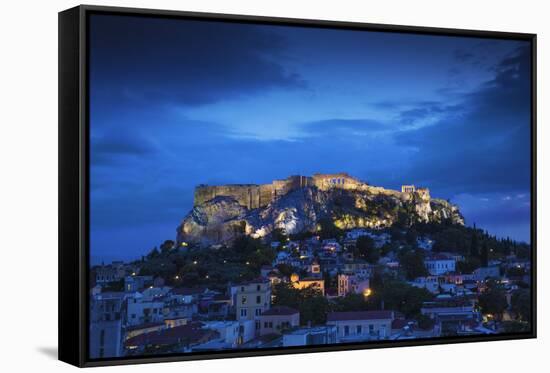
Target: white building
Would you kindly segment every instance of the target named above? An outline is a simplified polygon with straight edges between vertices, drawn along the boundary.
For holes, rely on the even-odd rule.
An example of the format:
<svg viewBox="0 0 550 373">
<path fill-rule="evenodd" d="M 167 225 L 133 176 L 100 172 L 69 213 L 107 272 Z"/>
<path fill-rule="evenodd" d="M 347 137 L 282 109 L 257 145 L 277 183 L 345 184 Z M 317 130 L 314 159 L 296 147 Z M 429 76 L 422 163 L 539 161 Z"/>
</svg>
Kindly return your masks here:
<svg viewBox="0 0 550 373">
<path fill-rule="evenodd" d="M 440 255 L 435 256 L 431 256 L 426 258 L 424 262 L 425 266 L 429 273 L 433 276 L 437 276 L 456 271 L 456 261 L 455 259 Z"/>
<path fill-rule="evenodd" d="M 419 277 L 417 278 L 413 281 L 408 282 L 409 284 L 418 288 L 423 288 L 435 294 L 439 293 L 440 289 L 440 285 L 439 280 L 437 276 L 428 276 L 424 277 Z"/>
<path fill-rule="evenodd" d="M 355 312 L 332 312 L 327 315 L 327 325 L 332 325 L 337 327 L 337 336 L 338 342 L 349 342 L 369 340 L 377 340 L 389 338 L 391 331 L 391 326 L 395 314 L 391 311 L 359 311 Z"/>
<path fill-rule="evenodd" d="M 127 325 L 136 325 L 144 323 L 164 321 L 163 313 L 164 303 L 163 301 L 148 300 L 140 293 L 135 293 L 128 297 L 127 308 Z"/>
<path fill-rule="evenodd" d="M 250 320 L 244 321 L 209 321 L 203 322 L 205 329 L 213 330 L 219 333 L 221 342 L 229 348 L 234 348 L 253 339 L 255 336 L 255 326 L 254 321 Z"/>
<path fill-rule="evenodd" d="M 290 332 L 283 335 L 283 346 L 285 347 L 330 344 L 336 343 L 337 341 L 336 326 L 327 325 L 325 326 L 321 326 L 309 328 L 301 328 Z"/>
</svg>

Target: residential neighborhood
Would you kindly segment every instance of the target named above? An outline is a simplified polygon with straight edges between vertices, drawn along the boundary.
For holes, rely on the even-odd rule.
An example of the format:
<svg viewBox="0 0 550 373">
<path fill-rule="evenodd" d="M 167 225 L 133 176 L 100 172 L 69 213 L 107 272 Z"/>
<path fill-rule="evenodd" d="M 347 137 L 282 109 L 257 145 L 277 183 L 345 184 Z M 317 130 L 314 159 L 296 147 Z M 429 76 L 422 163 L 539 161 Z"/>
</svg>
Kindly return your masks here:
<svg viewBox="0 0 550 373">
<path fill-rule="evenodd" d="M 530 262 L 518 249 L 517 253 L 503 252 L 516 245 L 495 239 L 478 229 L 463 228 L 470 237 L 470 247 L 461 250 L 439 248 L 437 243 L 420 230 L 412 235 L 408 231 L 356 229 L 333 232 L 328 228 L 319 233 L 298 237 L 287 236 L 282 231 L 272 235 L 270 241 L 244 237 L 231 247 L 200 249 L 167 241 L 140 260 L 129 263 L 117 262 L 92 267 L 90 282 L 90 357 L 95 358 L 170 353 L 188 353 L 208 351 L 372 342 L 518 332 L 529 328 Z M 243 254 L 247 258 L 235 256 L 236 251 Z"/>
</svg>

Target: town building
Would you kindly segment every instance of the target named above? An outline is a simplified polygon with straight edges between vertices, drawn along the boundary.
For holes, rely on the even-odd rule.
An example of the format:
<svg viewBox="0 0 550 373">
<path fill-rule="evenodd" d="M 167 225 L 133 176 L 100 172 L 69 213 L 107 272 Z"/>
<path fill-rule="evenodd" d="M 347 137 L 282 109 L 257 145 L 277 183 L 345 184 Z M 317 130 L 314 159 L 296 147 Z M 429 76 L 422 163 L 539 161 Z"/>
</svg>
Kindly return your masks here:
<svg viewBox="0 0 550 373">
<path fill-rule="evenodd" d="M 385 339 L 389 337 L 391 332 L 391 324 L 394 319 L 394 311 L 354 311 L 352 312 L 332 312 L 327 315 L 327 325 L 332 325 L 337 327 L 337 337 L 339 342 L 348 342 L 368 340 L 374 340 Z"/>
<path fill-rule="evenodd" d="M 323 326 L 309 327 L 300 328 L 284 334 L 283 337 L 283 347 L 302 346 L 315 345 L 332 344 L 337 343 L 337 335 L 336 326 L 330 325 Z"/>
<path fill-rule="evenodd" d="M 141 334 L 126 340 L 124 344 L 126 349 L 131 354 L 141 354 L 146 348 L 149 352 L 156 350 L 161 351 L 168 347 L 175 352 L 186 352 L 191 351 L 192 347 L 219 338 L 219 333 L 213 330 L 208 329 L 204 329 L 202 323 L 191 323 L 186 325 L 172 328 L 168 328 L 158 331 Z"/>
<path fill-rule="evenodd" d="M 487 279 L 488 278 L 499 278 L 500 276 L 500 267 L 498 266 L 494 266 L 490 267 L 482 267 L 478 268 L 473 272 L 474 276 L 474 279 L 478 281 L 483 281 Z"/>
<path fill-rule="evenodd" d="M 161 322 L 164 320 L 163 315 L 164 302 L 159 300 L 151 300 L 145 297 L 140 293 L 135 293 L 129 296 L 128 295 L 127 310 L 127 325 L 137 325 L 146 323 Z"/>
<path fill-rule="evenodd" d="M 434 320 L 443 334 L 456 334 L 467 326 L 476 325 L 481 319 L 480 313 L 476 310 L 474 305 L 466 303 L 460 306 L 452 305 L 443 305 L 435 303 L 425 303 L 421 309 L 421 314 L 428 316 Z"/>
<path fill-rule="evenodd" d="M 323 297 L 325 293 L 324 284 L 324 280 L 317 277 L 300 279 L 299 274 L 293 273 L 291 277 L 290 281 L 293 287 L 297 289 L 302 289 L 312 287 L 320 291 Z"/>
<path fill-rule="evenodd" d="M 136 325 L 128 326 L 126 329 L 125 339 L 131 338 L 136 336 L 142 334 L 159 331 L 168 327 L 164 322 L 153 322 L 151 323 L 147 323 Z"/>
<path fill-rule="evenodd" d="M 430 275 L 437 276 L 452 272 L 455 272 L 456 268 L 456 260 L 443 255 L 432 255 L 427 257 L 424 261 L 425 266 L 428 271 Z"/>
<path fill-rule="evenodd" d="M 124 291 L 129 293 L 133 293 L 141 290 L 153 284 L 153 276 L 139 276 L 134 274 L 125 277 Z"/>
<path fill-rule="evenodd" d="M 369 288 L 370 284 L 369 278 L 362 277 L 357 275 L 343 274 L 339 274 L 337 278 L 338 284 L 338 296 L 345 296 L 349 294 L 363 294 L 367 296 L 371 293 Z"/>
<path fill-rule="evenodd" d="M 102 265 L 94 268 L 95 276 L 95 284 L 105 284 L 122 280 L 125 276 L 125 270 L 123 262 L 113 262 L 112 264 L 106 265 Z"/>
<path fill-rule="evenodd" d="M 275 334 L 281 334 L 285 330 L 298 327 L 300 323 L 300 314 L 298 310 L 284 306 L 276 306 L 264 311 L 260 317 L 261 328 L 260 335 Z"/>
<path fill-rule="evenodd" d="M 236 317 L 238 321 L 255 320 L 256 330 L 258 334 L 260 331 L 260 323 L 259 318 L 261 314 L 270 308 L 271 302 L 271 282 L 266 279 L 258 279 L 236 285 L 235 301 Z"/>
<path fill-rule="evenodd" d="M 413 280 L 408 282 L 411 285 L 418 288 L 423 288 L 429 291 L 434 294 L 436 294 L 440 292 L 440 286 L 439 277 L 437 276 L 427 276 L 423 277 L 419 277 Z"/>
<path fill-rule="evenodd" d="M 89 339 L 89 353 L 91 358 L 114 357 L 122 356 L 123 352 L 122 347 L 122 328 L 124 321 L 124 314 L 125 294 L 121 292 L 110 292 L 106 293 L 102 293 L 92 297 L 91 301 Z"/>
<path fill-rule="evenodd" d="M 219 347 L 228 348 L 234 348 L 253 339 L 256 334 L 254 322 L 255 321 L 249 320 L 240 322 L 238 321 L 211 321 L 203 322 L 203 328 L 216 331 L 219 335 L 219 341 L 224 344 Z"/>
</svg>

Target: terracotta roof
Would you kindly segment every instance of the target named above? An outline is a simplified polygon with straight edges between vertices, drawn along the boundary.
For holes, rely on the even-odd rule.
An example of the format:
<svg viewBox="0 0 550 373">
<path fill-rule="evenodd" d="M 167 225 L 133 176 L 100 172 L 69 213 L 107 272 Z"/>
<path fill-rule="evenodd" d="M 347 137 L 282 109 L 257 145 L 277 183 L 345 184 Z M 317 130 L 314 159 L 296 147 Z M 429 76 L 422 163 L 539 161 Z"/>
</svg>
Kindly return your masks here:
<svg viewBox="0 0 550 373">
<path fill-rule="evenodd" d="M 165 345 L 182 343 L 189 344 L 205 342 L 217 336 L 219 334 L 214 331 L 206 329 L 201 329 L 197 324 L 190 324 L 166 329 L 158 331 L 143 334 L 130 338 L 124 342 L 126 346 L 143 346 L 152 344 L 157 345 Z"/>
<path fill-rule="evenodd" d="M 262 316 L 274 316 L 291 315 L 299 313 L 299 311 L 290 307 L 284 306 L 276 306 L 269 309 L 267 310 L 262 313 Z"/>
<path fill-rule="evenodd" d="M 393 319 L 393 311 L 355 311 L 353 312 L 332 312 L 327 315 L 327 321 L 337 321 L 360 320 L 372 320 L 389 319 Z"/>
<path fill-rule="evenodd" d="M 179 295 L 196 295 L 204 293 L 205 289 L 207 288 L 173 288 L 171 291 L 172 294 Z"/>
<path fill-rule="evenodd" d="M 142 324 L 137 325 L 129 326 L 125 329 L 128 331 L 138 330 L 150 328 L 154 327 L 163 326 L 164 324 L 164 322 L 151 322 Z"/>
</svg>

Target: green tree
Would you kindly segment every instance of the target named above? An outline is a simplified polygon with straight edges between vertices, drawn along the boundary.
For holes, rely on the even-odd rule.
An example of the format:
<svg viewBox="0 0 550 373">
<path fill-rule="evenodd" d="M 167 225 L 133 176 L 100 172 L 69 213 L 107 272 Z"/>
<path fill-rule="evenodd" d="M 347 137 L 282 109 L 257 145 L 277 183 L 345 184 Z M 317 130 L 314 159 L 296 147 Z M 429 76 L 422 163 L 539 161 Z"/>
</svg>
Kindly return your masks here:
<svg viewBox="0 0 550 373">
<path fill-rule="evenodd" d="M 295 288 L 289 283 L 285 282 L 281 282 L 273 287 L 273 305 L 280 306 L 285 306 L 293 308 L 298 309 L 300 302 L 300 294 L 299 290 Z"/>
<path fill-rule="evenodd" d="M 511 301 L 511 309 L 517 316 L 520 320 L 530 322 L 531 320 L 531 293 L 530 289 L 518 289 L 512 294 Z"/>
<path fill-rule="evenodd" d="M 417 246 L 417 242 L 418 236 L 416 229 L 413 227 L 411 227 L 411 228 L 407 230 L 405 237 L 407 243 L 412 246 L 415 247 Z"/>
<path fill-rule="evenodd" d="M 160 255 L 159 251 L 157 247 L 154 247 L 147 255 L 146 257 L 148 260 L 156 258 Z"/>
<path fill-rule="evenodd" d="M 474 229 L 471 237 L 470 246 L 470 251 L 469 253 L 471 257 L 478 257 L 480 256 L 478 239 L 476 227 L 474 223 Z"/>
<path fill-rule="evenodd" d="M 290 265 L 282 263 L 277 265 L 277 268 L 282 275 L 286 277 L 290 277 L 292 273 L 296 272 L 295 268 L 294 268 Z"/>
<path fill-rule="evenodd" d="M 377 263 L 380 257 L 380 249 L 376 247 L 374 240 L 369 236 L 365 236 L 358 237 L 356 244 L 356 253 L 359 257 L 363 257 L 368 262 L 372 264 Z"/>
<path fill-rule="evenodd" d="M 361 311 L 369 309 L 369 305 L 362 294 L 349 294 L 343 297 L 337 298 L 333 306 L 333 310 L 338 312 L 353 311 Z"/>
<path fill-rule="evenodd" d="M 332 219 L 328 218 L 323 218 L 319 220 L 319 236 L 323 239 L 337 238 L 343 234 L 342 230 L 339 229 L 334 223 Z"/>
<path fill-rule="evenodd" d="M 482 246 L 481 244 L 480 258 L 481 266 L 484 267 L 488 267 L 489 257 L 489 250 L 486 241 L 483 241 Z"/>
<path fill-rule="evenodd" d="M 435 324 L 435 320 L 426 315 L 425 315 L 420 314 L 416 316 L 416 318 L 419 327 L 424 330 L 428 330 L 432 328 Z"/>
<path fill-rule="evenodd" d="M 384 309 L 400 311 L 408 317 L 415 317 L 420 314 L 420 310 L 423 303 L 432 300 L 434 296 L 430 292 L 425 289 L 414 287 L 403 281 L 386 277 L 383 281 L 383 285 L 381 289 L 374 289 L 368 300 L 374 309 L 379 309 L 383 307 Z"/>
<path fill-rule="evenodd" d="M 279 306 L 285 306 L 300 310 L 300 321 L 302 325 L 312 324 L 313 325 L 322 324 L 326 322 L 326 315 L 329 310 L 329 304 L 327 299 L 323 296 L 321 290 L 312 286 L 302 289 L 297 289 L 288 283 L 280 283 L 274 286 L 273 293 L 274 297 L 273 304 Z"/>
<path fill-rule="evenodd" d="M 174 242 L 173 240 L 165 240 L 160 246 L 160 250 L 162 254 L 165 254 L 169 252 L 173 248 L 175 243 Z"/>
<path fill-rule="evenodd" d="M 474 270 L 479 268 L 481 267 L 481 263 L 478 257 L 467 257 L 465 261 L 461 261 L 457 262 L 457 271 L 461 273 L 462 274 L 469 274 L 473 273 Z"/>
<path fill-rule="evenodd" d="M 307 294 L 303 296 L 303 297 L 298 309 L 299 309 L 300 313 L 300 320 L 302 325 L 320 325 L 326 323 L 326 316 L 329 310 L 329 305 L 328 301 L 325 297 L 321 295 L 319 291 L 315 290 L 311 295 L 308 295 L 308 290 L 313 290 L 310 288 L 307 289 L 302 289 L 301 292 Z"/>
<path fill-rule="evenodd" d="M 262 244 L 261 240 L 246 236 L 241 236 L 235 240 L 231 250 L 227 253 L 232 260 L 236 260 L 250 268 L 251 271 L 258 273 L 262 265 L 267 265 L 271 264 L 275 257 L 276 253 L 272 248 Z"/>
<path fill-rule="evenodd" d="M 479 297 L 479 304 L 484 314 L 493 314 L 497 320 L 500 320 L 503 313 L 506 309 L 508 305 L 505 295 L 505 292 L 501 285 L 494 281 L 490 279 L 487 283 L 487 288 Z"/>
<path fill-rule="evenodd" d="M 400 258 L 400 267 L 403 272 L 405 276 L 408 280 L 414 280 L 415 278 L 425 276 L 429 274 L 424 264 L 424 253 L 420 250 L 409 250 L 402 254 Z"/>
</svg>

